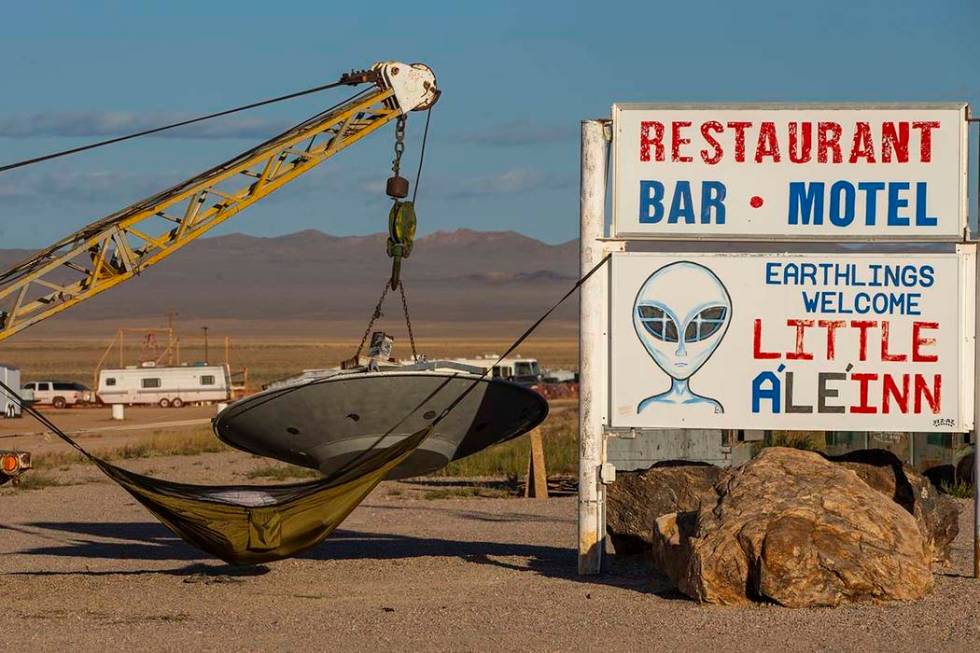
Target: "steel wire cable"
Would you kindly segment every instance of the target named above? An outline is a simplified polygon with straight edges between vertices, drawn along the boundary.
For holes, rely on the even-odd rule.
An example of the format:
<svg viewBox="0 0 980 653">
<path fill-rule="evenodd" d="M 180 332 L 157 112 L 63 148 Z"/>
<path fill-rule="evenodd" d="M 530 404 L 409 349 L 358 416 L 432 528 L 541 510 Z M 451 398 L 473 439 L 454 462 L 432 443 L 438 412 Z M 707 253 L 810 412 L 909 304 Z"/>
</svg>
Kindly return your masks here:
<svg viewBox="0 0 980 653">
<path fill-rule="evenodd" d="M 421 176 L 423 169 L 423 165 L 426 151 L 426 147 L 431 117 L 434 106 L 431 106 L 426 112 L 426 118 L 422 140 L 420 151 L 420 156 L 412 198 L 413 205 L 416 205 L 416 199 Z"/>
<path fill-rule="evenodd" d="M 251 103 L 237 107 L 133 133 L 81 146 L 47 154 L 0 166 L 0 173 L 10 170 L 45 161 L 149 135 L 180 127 L 185 126 L 284 101 L 338 87 L 350 83 L 343 81 L 338 81 L 296 92 Z"/>
</svg>

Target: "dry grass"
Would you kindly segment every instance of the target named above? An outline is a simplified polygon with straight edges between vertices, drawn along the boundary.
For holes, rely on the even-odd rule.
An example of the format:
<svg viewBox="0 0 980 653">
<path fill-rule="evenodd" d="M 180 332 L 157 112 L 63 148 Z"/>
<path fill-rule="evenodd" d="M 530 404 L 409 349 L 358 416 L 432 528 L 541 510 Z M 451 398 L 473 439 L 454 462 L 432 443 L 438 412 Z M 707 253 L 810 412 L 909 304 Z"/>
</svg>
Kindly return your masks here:
<svg viewBox="0 0 980 653">
<path fill-rule="evenodd" d="M 236 338 L 233 331 L 230 361 L 232 369 L 249 368 L 250 385 L 256 389 L 271 381 L 295 374 L 303 369 L 334 366 L 354 353 L 358 339 L 288 339 L 269 337 Z M 42 378 L 68 379 L 92 385 L 95 367 L 111 337 L 109 333 L 104 340 L 93 338 L 89 340 L 51 338 L 30 340 L 17 339 L 4 343 L 4 361 L 21 368 L 24 382 Z M 469 357 L 489 353 L 502 354 L 511 338 L 450 338 L 419 338 L 418 350 L 431 358 Z M 532 338 L 520 350 L 521 355 L 537 357 L 545 367 L 571 368 L 577 366 L 577 342 L 567 338 Z M 183 339 L 180 359 L 185 362 L 203 360 L 203 347 L 191 339 Z M 124 362 L 134 365 L 140 349 L 137 335 L 133 335 L 129 342 Z M 212 342 L 210 353 L 211 363 L 225 362 L 223 347 Z M 409 351 L 399 343 L 395 353 L 406 357 Z M 106 364 L 118 365 L 118 354 L 112 354 Z"/>
<path fill-rule="evenodd" d="M 250 479 L 267 479 L 281 481 L 295 479 L 305 479 L 322 478 L 321 474 L 315 470 L 292 465 L 282 464 L 268 464 L 249 471 L 245 476 Z"/>
<path fill-rule="evenodd" d="M 973 484 L 964 481 L 960 481 L 956 483 L 942 483 L 940 489 L 943 493 L 957 498 L 966 499 L 972 499 L 974 496 L 974 491 Z"/>
<path fill-rule="evenodd" d="M 434 489 L 424 492 L 422 498 L 427 500 L 450 499 L 489 498 L 505 498 L 511 496 L 511 493 L 503 489 L 475 486 L 467 486 L 465 487 L 455 487 Z"/>
<path fill-rule="evenodd" d="M 178 433 L 154 431 L 150 437 L 116 447 L 101 449 L 94 453 L 104 460 L 122 460 L 166 456 L 187 456 L 228 451 L 232 450 L 213 435 L 208 427 L 204 426 L 189 432 Z M 87 459 L 79 453 L 73 451 L 42 454 L 34 456 L 32 462 L 35 469 L 53 469 L 83 462 Z"/>
<path fill-rule="evenodd" d="M 807 451 L 824 451 L 826 447 L 824 436 L 822 432 L 800 431 L 779 431 L 774 433 L 763 442 L 753 443 L 753 455 L 757 455 L 762 449 L 770 447 L 784 447 Z"/>
<path fill-rule="evenodd" d="M 432 475 L 465 478 L 488 477 L 515 479 L 523 477 L 526 473 L 530 449 L 529 437 L 522 437 L 490 448 L 463 459 L 455 461 Z M 578 468 L 578 416 L 575 410 L 567 410 L 558 414 L 550 416 L 541 427 L 548 474 L 575 474 Z"/>
<path fill-rule="evenodd" d="M 61 480 L 56 477 L 46 473 L 37 471 L 27 471 L 21 475 L 10 485 L 17 490 L 39 490 L 44 488 L 68 485 L 73 484 Z"/>
</svg>

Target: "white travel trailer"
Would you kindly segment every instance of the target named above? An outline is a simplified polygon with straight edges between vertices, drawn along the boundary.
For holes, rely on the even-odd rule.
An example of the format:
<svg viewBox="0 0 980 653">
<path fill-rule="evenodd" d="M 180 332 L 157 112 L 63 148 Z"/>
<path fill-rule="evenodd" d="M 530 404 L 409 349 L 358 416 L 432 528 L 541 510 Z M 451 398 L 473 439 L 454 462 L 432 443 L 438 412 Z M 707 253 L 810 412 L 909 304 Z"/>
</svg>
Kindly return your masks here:
<svg viewBox="0 0 980 653">
<path fill-rule="evenodd" d="M 107 404 L 147 405 L 154 404 L 163 407 L 178 407 L 195 402 L 225 402 L 231 398 L 231 384 L 229 367 L 225 365 L 188 365 L 176 367 L 145 366 L 133 366 L 122 369 L 104 369 L 100 371 L 97 395 L 101 402 Z"/>
</svg>

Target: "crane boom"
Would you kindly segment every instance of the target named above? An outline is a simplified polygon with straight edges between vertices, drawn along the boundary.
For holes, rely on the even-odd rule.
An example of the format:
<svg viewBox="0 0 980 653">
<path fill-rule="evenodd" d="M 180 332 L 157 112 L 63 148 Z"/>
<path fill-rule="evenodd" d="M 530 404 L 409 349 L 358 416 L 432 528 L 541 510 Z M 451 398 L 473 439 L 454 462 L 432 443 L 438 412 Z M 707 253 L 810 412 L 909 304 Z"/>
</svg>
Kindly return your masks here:
<svg viewBox="0 0 980 653">
<path fill-rule="evenodd" d="M 425 65 L 382 61 L 369 70 L 347 75 L 340 81 L 350 85 L 369 83 L 374 85 L 328 111 L 315 116 L 256 147 L 197 176 L 110 215 L 49 246 L 0 274 L 0 341 L 133 277 L 349 146 L 409 111 L 429 109 L 439 97 L 433 72 Z M 250 180 L 244 184 L 236 183 L 243 176 Z"/>
</svg>

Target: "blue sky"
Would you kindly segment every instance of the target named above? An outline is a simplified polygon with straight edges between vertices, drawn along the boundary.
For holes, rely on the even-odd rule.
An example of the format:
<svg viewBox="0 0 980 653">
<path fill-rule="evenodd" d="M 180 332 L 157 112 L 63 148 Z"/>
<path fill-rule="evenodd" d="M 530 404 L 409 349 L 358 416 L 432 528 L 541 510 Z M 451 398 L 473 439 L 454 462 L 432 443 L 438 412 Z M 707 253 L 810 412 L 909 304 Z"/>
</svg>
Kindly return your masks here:
<svg viewBox="0 0 980 653">
<path fill-rule="evenodd" d="M 614 101 L 893 101 L 964 100 L 980 108 L 980 4 L 974 0 L 789 2 L 784 1 L 696 2 L 373 2 L 370 9 L 330 2 L 59 2 L 7 3 L 0 29 L 3 93 L 0 109 L 0 162 L 4 163 L 186 116 L 214 111 L 334 80 L 341 72 L 387 58 L 431 64 L 445 93 L 433 114 L 427 163 L 418 202 L 422 233 L 461 227 L 485 230 L 513 229 L 553 243 L 577 236 L 578 124 L 583 118 L 607 116 Z M 253 112 L 230 121 L 124 144 L 0 175 L 0 247 L 39 247 L 103 215 L 225 159 L 345 96 L 344 89 Z M 379 188 L 389 171 L 393 135 L 389 128 L 227 223 L 221 230 L 273 236 L 311 227 L 339 235 L 378 232 L 385 228 L 388 202 Z M 413 170 L 422 123 L 417 113 L 409 124 L 408 167 Z"/>
</svg>

